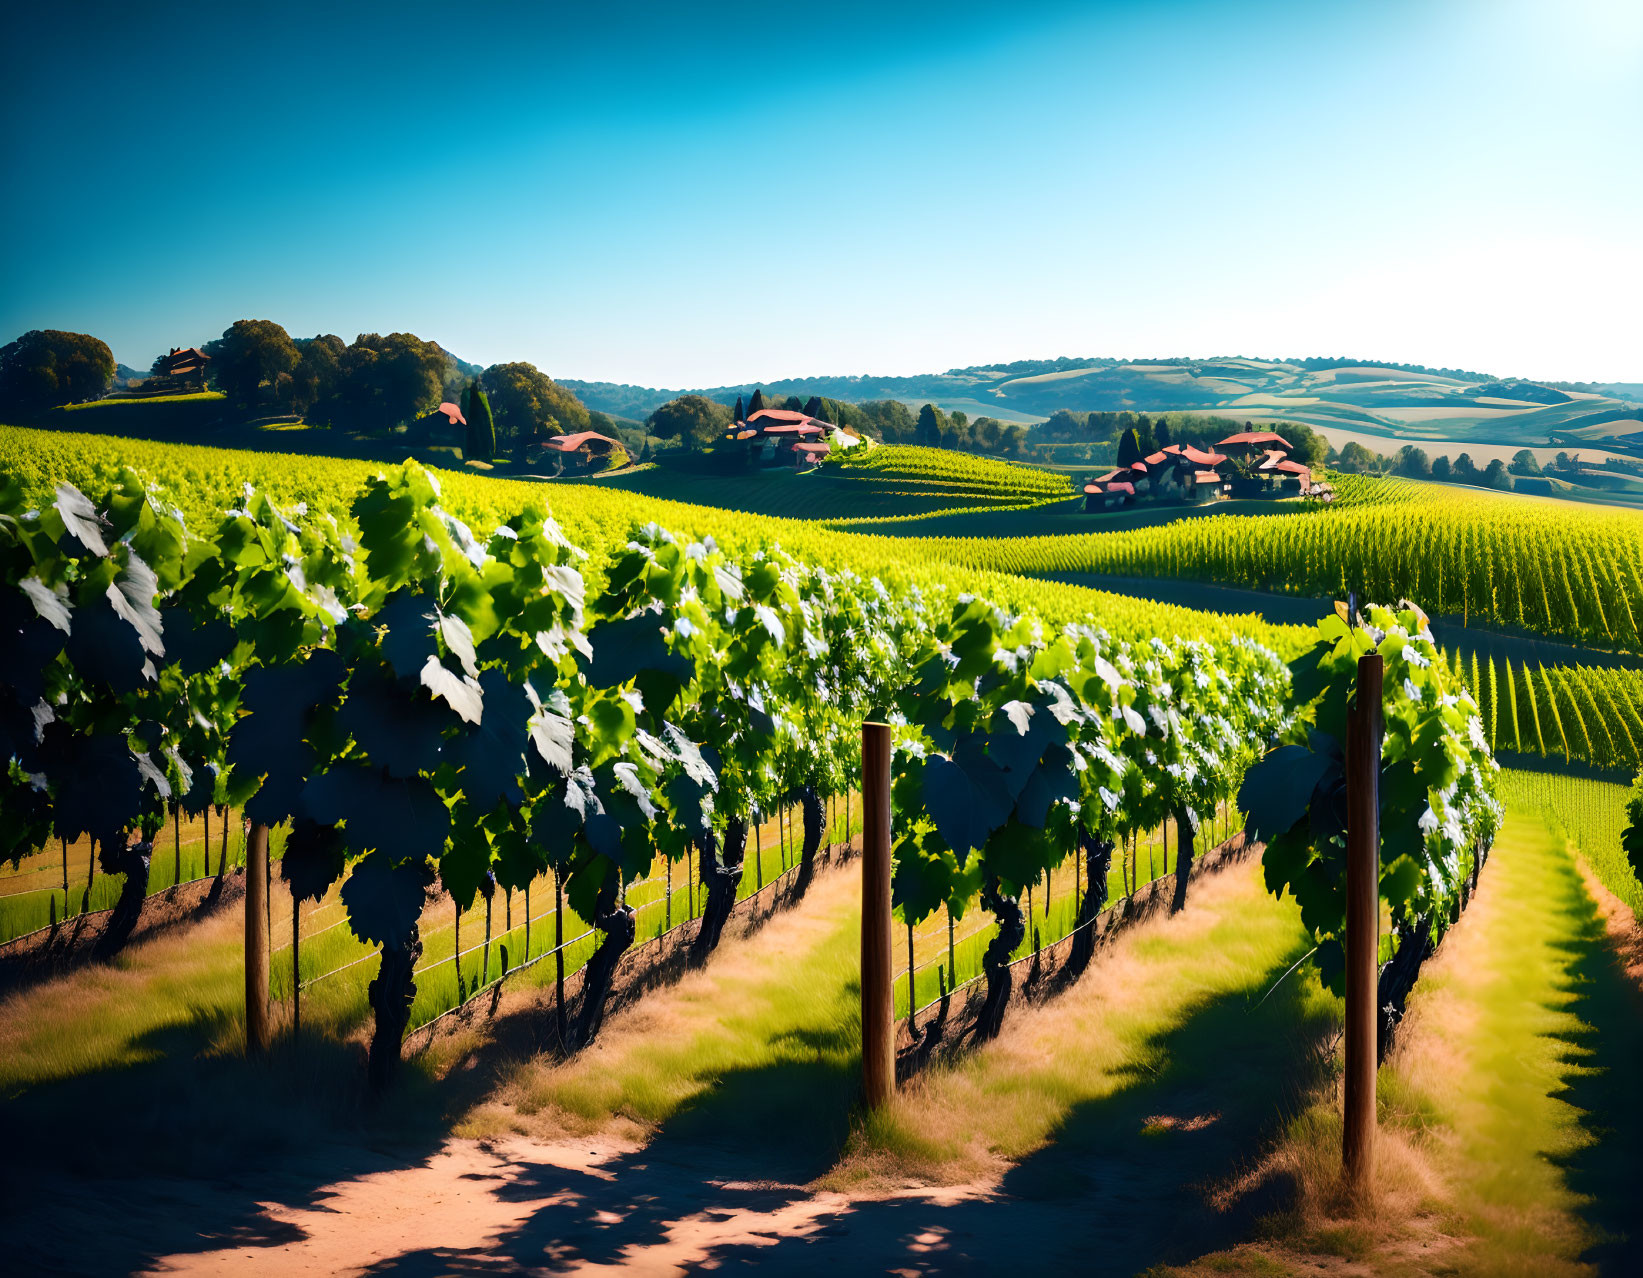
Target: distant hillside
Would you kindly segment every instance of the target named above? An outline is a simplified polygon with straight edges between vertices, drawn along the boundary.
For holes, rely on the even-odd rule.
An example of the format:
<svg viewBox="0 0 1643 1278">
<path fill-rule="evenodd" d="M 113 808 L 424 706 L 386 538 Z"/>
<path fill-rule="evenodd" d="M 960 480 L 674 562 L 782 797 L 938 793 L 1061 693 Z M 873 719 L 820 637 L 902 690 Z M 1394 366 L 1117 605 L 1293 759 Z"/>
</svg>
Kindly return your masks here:
<svg viewBox="0 0 1643 1278">
<path fill-rule="evenodd" d="M 833 376 L 703 388 L 694 391 L 726 404 L 762 385 L 766 398 L 816 395 L 850 401 L 897 399 L 915 406 L 929 400 L 946 409 L 1016 421 L 1039 421 L 1057 410 L 1194 410 L 1236 417 L 1278 417 L 1404 439 L 1473 439 L 1545 445 L 1552 436 L 1575 443 L 1643 431 L 1637 385 L 1543 384 L 1474 371 L 1332 359 L 1266 360 L 1232 357 L 1201 360 L 1170 358 L 1141 361 L 1065 357 L 907 377 Z M 591 382 L 564 381 L 590 408 L 637 419 L 684 391 Z"/>
</svg>

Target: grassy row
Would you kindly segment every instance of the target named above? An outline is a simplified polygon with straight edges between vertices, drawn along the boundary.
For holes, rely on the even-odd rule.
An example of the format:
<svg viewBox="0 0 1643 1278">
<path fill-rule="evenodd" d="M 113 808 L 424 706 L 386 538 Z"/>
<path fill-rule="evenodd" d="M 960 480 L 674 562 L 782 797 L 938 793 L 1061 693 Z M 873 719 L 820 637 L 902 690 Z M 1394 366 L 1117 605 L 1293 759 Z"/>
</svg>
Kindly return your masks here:
<svg viewBox="0 0 1643 1278">
<path fill-rule="evenodd" d="M 904 917 L 898 908 L 892 947 L 899 973 L 894 984 L 896 1017 L 908 1016 L 909 1007 L 924 1007 L 937 999 L 943 988 L 954 989 L 983 975 L 983 954 L 998 931 L 996 921 L 973 900 L 951 919 L 944 909 L 915 925 L 910 957 Z M 1087 869 L 1068 860 L 1046 875 L 1021 900 L 1028 930 L 1010 958 L 1017 961 L 1068 936 L 1075 929 L 1081 897 L 1088 890 Z M 1156 879 L 1175 873 L 1179 833 L 1173 821 L 1165 827 L 1138 835 L 1132 845 L 1114 854 L 1107 878 L 1107 900 L 1113 904 Z M 1242 819 L 1227 805 L 1221 806 L 1196 839 L 1199 853 L 1219 843 L 1239 828 Z M 910 1003 L 908 970 L 911 957 L 913 998 Z"/>
<path fill-rule="evenodd" d="M 0 945 L 84 912 L 112 909 L 124 887 L 125 875 L 110 875 L 95 867 L 89 840 L 83 837 L 69 844 L 65 853 L 61 844 L 52 844 L 23 859 L 17 867 L 0 871 Z M 222 857 L 222 819 L 213 814 L 210 820 L 209 852 L 201 819 L 183 820 L 177 830 L 169 828 L 159 834 L 151 860 L 147 888 L 149 896 L 218 872 Z M 231 819 L 227 865 L 231 869 L 244 863 L 244 836 L 237 820 Z M 271 838 L 271 854 L 276 860 L 283 850 L 284 830 L 276 830 Z M 67 865 L 68 889 L 64 888 L 64 861 Z"/>
<path fill-rule="evenodd" d="M 487 983 L 534 960 L 534 965 L 509 977 L 510 986 L 549 986 L 555 981 L 555 893 L 552 875 L 542 875 L 526 891 L 492 897 L 488 941 L 485 900 L 479 898 L 461 914 L 447 897 L 426 908 L 419 927 L 422 946 L 409 1029 L 414 1030 L 463 1003 Z M 276 919 L 269 991 L 276 1001 L 290 1001 L 294 974 L 300 983 L 304 1022 L 346 1028 L 368 1016 L 367 986 L 377 973 L 376 949 L 356 938 L 346 923 L 338 886 L 321 902 L 301 907 L 297 973 L 292 972 L 291 896 L 277 887 L 271 909 Z M 636 944 L 652 940 L 702 914 L 706 903 L 693 856 L 688 866 L 658 859 L 639 883 L 628 887 L 626 902 L 637 912 Z M 750 835 L 738 899 L 746 899 L 796 864 L 803 828 L 795 813 L 772 818 Z M 599 938 L 587 935 L 591 925 L 567 905 L 562 919 L 566 975 L 579 970 L 593 954 Z M 829 805 L 830 822 L 824 841 L 840 841 L 860 828 L 859 796 L 847 813 L 843 801 Z M 455 959 L 459 932 L 462 952 L 459 964 Z"/>
</svg>

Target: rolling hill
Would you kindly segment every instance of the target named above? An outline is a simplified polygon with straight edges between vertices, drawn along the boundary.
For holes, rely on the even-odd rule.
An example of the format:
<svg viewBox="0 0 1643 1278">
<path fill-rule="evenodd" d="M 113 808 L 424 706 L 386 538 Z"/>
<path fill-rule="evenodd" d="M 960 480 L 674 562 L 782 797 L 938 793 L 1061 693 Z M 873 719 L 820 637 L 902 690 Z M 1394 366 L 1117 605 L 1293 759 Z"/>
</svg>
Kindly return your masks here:
<svg viewBox="0 0 1643 1278">
<path fill-rule="evenodd" d="M 1643 449 L 1643 388 L 1635 384 L 1546 384 L 1464 370 L 1319 359 L 1287 361 L 1228 357 L 1202 360 L 1060 359 L 958 369 L 910 377 L 814 377 L 762 383 L 766 396 L 817 395 L 846 400 L 898 399 L 915 406 L 924 402 L 1008 421 L 1039 421 L 1058 410 L 1184 410 L 1247 418 L 1282 418 L 1405 441 L 1468 440 L 1517 445 L 1616 443 Z M 640 418 L 682 391 L 592 382 L 566 381 L 591 409 Z M 700 389 L 696 392 L 727 403 L 755 388 L 753 383 Z"/>
</svg>

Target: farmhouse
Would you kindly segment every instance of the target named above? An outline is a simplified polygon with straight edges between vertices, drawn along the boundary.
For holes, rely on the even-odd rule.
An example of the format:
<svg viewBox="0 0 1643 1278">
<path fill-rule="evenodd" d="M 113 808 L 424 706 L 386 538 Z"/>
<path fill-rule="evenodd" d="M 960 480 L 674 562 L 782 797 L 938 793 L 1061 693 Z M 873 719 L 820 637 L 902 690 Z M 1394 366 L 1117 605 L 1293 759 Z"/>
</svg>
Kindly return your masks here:
<svg viewBox="0 0 1643 1278">
<path fill-rule="evenodd" d="M 761 409 L 748 416 L 746 420 L 733 423 L 726 437 L 728 442 L 742 444 L 747 448 L 749 464 L 755 466 L 787 466 L 803 468 L 818 465 L 831 451 L 829 435 L 833 429 L 829 423 L 794 410 L 780 409 Z"/>
<path fill-rule="evenodd" d="M 541 443 L 546 457 L 557 457 L 563 470 L 588 470 L 597 469 L 622 447 L 619 441 L 593 431 L 585 431 L 549 437 Z"/>
<path fill-rule="evenodd" d="M 1228 492 L 1228 480 L 1218 468 L 1229 460 L 1223 453 L 1207 452 L 1190 445 L 1169 445 L 1126 467 L 1117 469 L 1092 481 L 1084 487 L 1084 511 L 1090 512 L 1114 508 L 1129 503 L 1139 497 L 1197 503 L 1216 499 Z"/>
<path fill-rule="evenodd" d="M 180 389 L 203 390 L 207 364 L 211 358 L 198 348 L 172 348 L 160 362 L 158 376 L 167 379 Z"/>
</svg>

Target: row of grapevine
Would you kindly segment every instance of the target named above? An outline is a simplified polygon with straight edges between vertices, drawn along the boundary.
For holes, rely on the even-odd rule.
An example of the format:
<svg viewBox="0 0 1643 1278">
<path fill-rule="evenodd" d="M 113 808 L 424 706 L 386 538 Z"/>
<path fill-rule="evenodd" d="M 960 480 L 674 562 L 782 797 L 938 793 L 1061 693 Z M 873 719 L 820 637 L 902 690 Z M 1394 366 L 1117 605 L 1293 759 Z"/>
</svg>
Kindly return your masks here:
<svg viewBox="0 0 1643 1278">
<path fill-rule="evenodd" d="M 711 540 L 683 541 L 651 523 L 606 552 L 590 592 L 585 553 L 537 506 L 495 524 L 485 542 L 443 507 L 435 477 L 411 463 L 368 480 L 348 505 L 280 507 L 253 488 L 198 536 L 159 491 L 128 470 L 97 503 L 62 483 L 49 504 L 31 509 L 13 476 L 0 481 L 1 724 L 7 768 L 0 780 L 0 858 L 14 861 L 56 839 L 91 836 L 106 873 L 126 876 L 110 938 L 130 931 L 158 834 L 177 809 L 242 806 L 259 849 L 272 826 L 288 827 L 280 869 L 297 911 L 339 889 L 349 929 L 380 956 L 371 986 L 373 1078 L 387 1079 L 411 1015 L 423 950 L 420 928 L 435 883 L 460 914 L 480 898 L 552 876 L 557 902 L 596 927 L 577 1024 L 558 1023 L 562 1042 L 584 1043 L 597 1031 L 614 965 L 638 932 L 634 892 L 655 867 L 696 858 L 704 902 L 695 953 L 712 951 L 742 885 L 748 824 L 785 801 L 805 809 L 799 891 L 813 868 L 826 798 L 851 785 L 864 714 L 889 710 L 902 725 L 903 891 L 929 896 L 938 861 L 957 867 L 940 898 L 961 902 L 960 881 L 979 883 L 986 907 L 1007 919 L 1032 869 L 1147 822 L 1233 784 L 1241 750 L 1281 722 L 1287 678 L 1277 656 L 1248 641 L 1131 644 L 1084 622 L 1058 628 L 948 589 L 890 591 L 881 581 L 801 563 L 771 544 L 733 558 Z"/>
<path fill-rule="evenodd" d="M 1468 662 L 1455 653 L 1450 657 L 1456 677 L 1465 683 L 1480 706 L 1491 749 L 1585 762 L 1597 767 L 1632 772 L 1643 767 L 1643 671 L 1605 667 L 1529 664 L 1500 657 L 1480 659 L 1475 652 Z"/>
<path fill-rule="evenodd" d="M 1209 517 L 1132 531 L 998 539 L 928 538 L 929 550 L 955 564 L 1022 575 L 1095 574 L 1198 579 L 1283 592 L 1327 597 L 1357 590 L 1373 597 L 1422 599 L 1433 612 L 1635 650 L 1643 649 L 1643 522 L 1635 513 L 1569 506 L 1477 490 L 1402 481 L 1339 477 L 1345 499 L 1339 506 L 1301 514 Z M 1382 500 L 1362 500 L 1359 490 L 1373 484 Z"/>
<path fill-rule="evenodd" d="M 1383 670 L 1382 734 L 1379 771 L 1379 898 L 1390 915 L 1391 932 L 1383 938 L 1378 997 L 1382 1055 L 1421 965 L 1465 908 L 1502 817 L 1499 772 L 1477 703 L 1441 657 L 1422 611 L 1406 603 L 1395 610 L 1375 605 L 1349 617 L 1345 604 L 1319 624 L 1317 645 L 1294 666 L 1294 695 L 1308 707 L 1291 728 L 1284 743 L 1248 770 L 1237 797 L 1251 832 L 1268 841 L 1263 863 L 1269 889 L 1293 894 L 1316 941 L 1313 963 L 1321 981 L 1337 995 L 1345 992 L 1348 712 L 1357 695 L 1360 659 L 1378 653 Z"/>
<path fill-rule="evenodd" d="M 939 481 L 949 492 L 967 489 L 984 498 L 1013 500 L 1024 503 L 1074 497 L 1070 480 L 1063 474 L 973 454 L 921 446 L 887 445 L 874 448 L 835 451 L 829 458 L 828 466 L 855 472 L 867 472 L 912 481 Z"/>
</svg>

